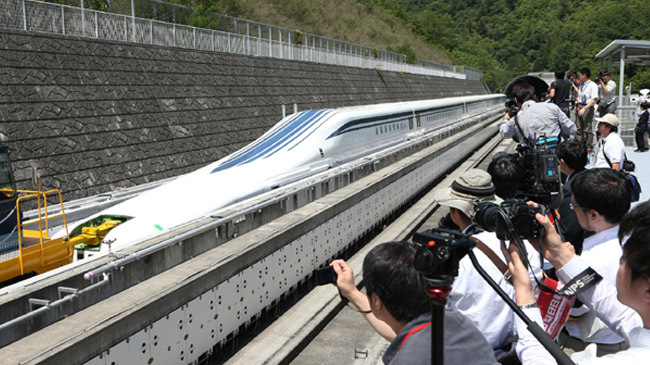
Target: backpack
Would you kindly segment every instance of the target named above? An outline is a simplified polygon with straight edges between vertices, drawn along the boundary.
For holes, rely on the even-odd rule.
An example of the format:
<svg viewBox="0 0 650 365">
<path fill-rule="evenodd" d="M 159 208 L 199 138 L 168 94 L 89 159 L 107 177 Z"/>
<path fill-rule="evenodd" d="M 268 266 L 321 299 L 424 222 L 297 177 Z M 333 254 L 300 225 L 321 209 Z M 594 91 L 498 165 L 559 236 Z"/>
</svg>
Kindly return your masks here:
<svg viewBox="0 0 650 365">
<path fill-rule="evenodd" d="M 634 162 L 627 159 L 626 154 L 624 154 L 624 160 L 620 172 L 631 187 L 632 193 L 632 197 L 631 202 L 635 202 L 639 201 L 642 190 L 640 183 L 637 177 L 631 173 L 635 170 L 635 166 Z M 612 164 L 605 152 L 603 143 L 603 155 L 606 161 L 611 168 Z"/>
</svg>

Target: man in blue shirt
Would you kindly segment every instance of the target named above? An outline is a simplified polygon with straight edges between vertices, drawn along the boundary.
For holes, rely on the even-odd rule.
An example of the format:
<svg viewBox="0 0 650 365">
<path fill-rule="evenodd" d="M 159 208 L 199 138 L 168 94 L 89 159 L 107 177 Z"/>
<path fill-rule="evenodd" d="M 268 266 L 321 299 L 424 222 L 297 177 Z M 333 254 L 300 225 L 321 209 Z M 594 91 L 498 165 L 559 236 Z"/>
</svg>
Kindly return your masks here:
<svg viewBox="0 0 650 365">
<path fill-rule="evenodd" d="M 512 138 L 519 142 L 523 142 L 526 139 L 532 142 L 540 138 L 560 137 L 564 139 L 569 139 L 574 137 L 576 133 L 576 126 L 557 105 L 550 103 L 536 103 L 535 90 L 533 86 L 524 82 L 520 82 L 512 86 L 512 93 L 519 110 L 516 116 L 510 118 L 508 114 L 504 117 L 504 121 L 499 125 L 500 133 L 503 138 Z"/>
</svg>

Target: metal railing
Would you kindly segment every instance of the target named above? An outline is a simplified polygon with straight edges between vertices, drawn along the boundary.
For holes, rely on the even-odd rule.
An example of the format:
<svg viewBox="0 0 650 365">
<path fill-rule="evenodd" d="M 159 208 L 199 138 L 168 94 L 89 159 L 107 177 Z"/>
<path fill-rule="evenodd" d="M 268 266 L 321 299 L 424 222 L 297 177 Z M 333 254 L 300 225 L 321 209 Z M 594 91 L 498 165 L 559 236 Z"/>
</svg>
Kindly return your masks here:
<svg viewBox="0 0 650 365">
<path fill-rule="evenodd" d="M 222 30 L 207 29 L 120 14 L 108 13 L 89 9 L 30 0 L 5 0 L 0 3 L 0 27 L 101 39 L 149 44 L 277 58 L 365 68 L 373 68 L 391 71 L 475 80 L 479 80 L 483 72 L 463 66 L 448 66 L 422 61 L 418 64 L 413 65 L 405 63 L 403 55 L 386 51 L 380 51 L 367 47 L 308 34 L 300 34 L 301 38 L 298 43 L 295 38 L 298 33 L 290 30 L 221 15 L 215 15 L 216 26 Z"/>
<path fill-rule="evenodd" d="M 630 147 L 634 147 L 635 145 L 634 128 L 638 122 L 638 118 L 636 114 L 637 109 L 637 105 L 625 105 L 617 107 L 616 113 L 619 119 L 619 124 L 618 133 L 624 142 L 626 146 Z M 596 128 L 596 123 L 594 123 L 594 128 Z"/>
</svg>

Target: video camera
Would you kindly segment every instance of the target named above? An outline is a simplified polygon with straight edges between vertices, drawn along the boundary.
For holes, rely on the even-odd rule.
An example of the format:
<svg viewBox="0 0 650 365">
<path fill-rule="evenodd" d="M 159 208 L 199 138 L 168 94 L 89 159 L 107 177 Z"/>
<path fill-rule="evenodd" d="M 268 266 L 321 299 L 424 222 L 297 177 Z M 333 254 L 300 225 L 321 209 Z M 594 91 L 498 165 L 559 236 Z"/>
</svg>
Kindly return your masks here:
<svg viewBox="0 0 650 365">
<path fill-rule="evenodd" d="M 499 158 L 513 158 L 517 163 L 517 168 L 521 170 L 522 175 L 520 182 L 514 182 L 519 184 L 515 197 L 520 199 L 533 201 L 553 209 L 557 208 L 561 203 L 563 198 L 560 173 L 559 168 L 559 160 L 553 150 L 559 141 L 557 137 L 547 138 L 542 137 L 533 143 L 521 144 L 517 145 L 517 153 L 506 154 Z"/>
<path fill-rule="evenodd" d="M 524 200 L 518 199 L 510 199 L 504 201 L 499 205 L 489 202 L 480 202 L 476 204 L 476 211 L 475 222 L 482 228 L 488 231 L 496 233 L 497 237 L 501 240 L 514 239 L 510 235 L 514 232 L 522 239 L 528 240 L 541 238 L 544 234 L 544 230 L 535 217 L 536 213 L 544 214 L 545 210 L 542 206 L 538 207 L 534 207 L 528 206 Z"/>
<path fill-rule="evenodd" d="M 459 232 L 445 229 L 433 229 L 423 232 L 419 232 L 414 235 L 413 240 L 418 247 L 414 259 L 414 268 L 423 275 L 425 279 L 434 285 L 441 286 L 450 286 L 458 274 L 459 261 L 476 245 L 475 241 L 471 240 L 469 235 L 463 234 Z"/>
<path fill-rule="evenodd" d="M 557 137 L 547 138 L 542 137 L 530 145 L 520 144 L 516 147 L 519 154 L 519 161 L 524 170 L 524 176 L 522 180 L 521 191 L 521 198 L 543 204 L 552 209 L 557 208 L 561 203 L 563 198 L 559 165 L 559 160 L 553 150 L 560 140 Z"/>
</svg>

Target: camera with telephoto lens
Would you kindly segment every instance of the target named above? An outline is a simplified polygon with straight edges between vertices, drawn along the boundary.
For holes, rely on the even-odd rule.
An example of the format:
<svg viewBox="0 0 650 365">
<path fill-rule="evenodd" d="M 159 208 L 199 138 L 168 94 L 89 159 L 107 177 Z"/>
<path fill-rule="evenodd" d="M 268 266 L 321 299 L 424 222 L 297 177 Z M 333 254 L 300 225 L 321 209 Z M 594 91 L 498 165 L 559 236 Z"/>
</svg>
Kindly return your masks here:
<svg viewBox="0 0 650 365">
<path fill-rule="evenodd" d="M 528 240 L 541 238 L 544 234 L 543 226 L 539 223 L 535 217 L 537 213 L 544 215 L 545 210 L 542 206 L 536 207 L 528 206 L 525 201 L 518 199 L 510 199 L 504 201 L 499 205 L 489 202 L 480 202 L 476 204 L 476 213 L 474 221 L 482 228 L 491 232 L 495 232 L 498 238 L 502 240 L 513 239 L 510 235 L 512 229 L 522 239 Z"/>
<path fill-rule="evenodd" d="M 419 232 L 414 235 L 413 240 L 417 247 L 414 259 L 414 268 L 424 276 L 431 284 L 441 286 L 450 286 L 458 274 L 459 261 L 476 245 L 475 241 L 471 240 L 469 235 L 456 231 L 439 228 L 435 229 Z"/>
<path fill-rule="evenodd" d="M 513 118 L 518 112 L 518 107 L 514 99 L 508 99 L 510 100 L 506 100 L 505 105 L 507 115 L 508 113 L 509 118 Z"/>
</svg>

